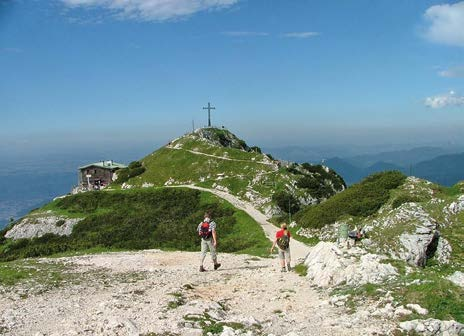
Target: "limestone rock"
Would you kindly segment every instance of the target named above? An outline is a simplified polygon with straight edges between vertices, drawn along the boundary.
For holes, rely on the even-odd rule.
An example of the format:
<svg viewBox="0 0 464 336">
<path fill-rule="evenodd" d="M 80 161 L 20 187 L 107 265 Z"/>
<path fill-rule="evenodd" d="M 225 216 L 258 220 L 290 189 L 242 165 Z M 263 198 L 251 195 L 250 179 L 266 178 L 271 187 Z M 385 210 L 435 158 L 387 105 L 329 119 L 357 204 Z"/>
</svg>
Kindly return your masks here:
<svg viewBox="0 0 464 336">
<path fill-rule="evenodd" d="M 380 283 L 386 279 L 397 275 L 396 269 L 392 265 L 381 263 L 383 257 L 378 255 L 368 254 L 363 250 L 354 248 L 344 251 L 337 247 L 334 243 L 320 242 L 311 250 L 303 263 L 308 267 L 307 276 L 315 282 L 319 286 L 324 287 L 335 286 L 344 283 L 351 285 L 360 285 L 368 283 Z M 358 254 L 365 254 L 360 256 Z"/>
<path fill-rule="evenodd" d="M 452 248 L 448 241 L 442 237 L 440 237 L 438 243 L 437 249 L 435 255 L 435 257 L 440 264 L 448 264 L 450 261 L 451 256 Z"/>
<path fill-rule="evenodd" d="M 446 278 L 455 284 L 459 286 L 464 288 L 464 273 L 459 271 L 458 270 L 450 276 Z"/>
<path fill-rule="evenodd" d="M 27 217 L 23 219 L 9 230 L 5 235 L 6 238 L 10 238 L 15 240 L 25 238 L 29 239 L 42 236 L 46 234 L 50 233 L 62 236 L 67 236 L 71 234 L 74 226 L 82 220 L 77 218 L 69 218 L 62 216 L 55 216 L 44 214 L 42 215 Z"/>
<path fill-rule="evenodd" d="M 439 335 L 457 336 L 461 336 L 464 332 L 464 325 L 455 321 L 442 321 L 434 319 L 429 319 L 427 320 L 416 320 L 403 322 L 399 324 L 401 329 L 407 332 L 414 332 L 419 333 L 426 336 Z"/>
<path fill-rule="evenodd" d="M 419 266 L 425 266 L 430 248 L 434 244 L 438 244 L 440 238 L 440 234 L 437 230 L 438 224 L 423 208 L 415 203 L 406 203 L 401 206 L 396 216 L 400 220 L 411 222 L 415 227 L 414 233 L 406 232 L 400 235 L 399 239 L 402 246 L 399 254 L 400 258 L 408 262 L 409 264 Z M 443 251 L 446 250 L 442 242 Z M 447 259 L 443 254 L 442 259 Z"/>
<path fill-rule="evenodd" d="M 429 313 L 427 309 L 421 307 L 420 305 L 416 304 L 407 304 L 406 307 L 414 311 L 418 314 L 423 315 L 427 315 Z"/>
<path fill-rule="evenodd" d="M 462 195 L 458 197 L 457 201 L 451 203 L 448 207 L 444 209 L 445 213 L 450 214 L 456 214 L 464 210 L 464 195 Z"/>
</svg>

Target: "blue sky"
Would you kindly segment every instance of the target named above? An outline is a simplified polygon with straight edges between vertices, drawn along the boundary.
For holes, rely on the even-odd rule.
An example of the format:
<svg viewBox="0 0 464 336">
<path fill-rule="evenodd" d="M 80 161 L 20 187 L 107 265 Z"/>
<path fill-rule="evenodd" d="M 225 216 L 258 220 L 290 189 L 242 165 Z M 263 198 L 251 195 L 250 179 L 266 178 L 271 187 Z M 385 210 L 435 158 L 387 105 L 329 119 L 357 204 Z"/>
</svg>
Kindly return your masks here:
<svg viewBox="0 0 464 336">
<path fill-rule="evenodd" d="M 201 109 L 210 101 L 217 109 L 212 112 L 213 124 L 224 125 L 252 144 L 263 146 L 343 144 L 464 144 L 464 1 L 318 0 L 219 0 L 2 0 L 0 6 L 0 150 L 46 151 L 51 148 L 66 150 L 104 146 L 137 146 L 143 143 L 162 144 L 190 130 L 207 123 L 207 113 Z"/>
</svg>

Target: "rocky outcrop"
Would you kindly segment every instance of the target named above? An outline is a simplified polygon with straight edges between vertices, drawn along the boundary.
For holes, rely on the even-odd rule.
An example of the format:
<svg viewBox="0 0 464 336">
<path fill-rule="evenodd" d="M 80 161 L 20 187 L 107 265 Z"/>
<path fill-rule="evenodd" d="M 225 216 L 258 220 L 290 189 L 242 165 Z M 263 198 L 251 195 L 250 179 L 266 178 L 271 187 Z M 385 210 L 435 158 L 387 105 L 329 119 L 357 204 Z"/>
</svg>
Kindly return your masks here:
<svg viewBox="0 0 464 336">
<path fill-rule="evenodd" d="M 437 335 L 450 336 L 460 336 L 464 334 L 464 325 L 455 321 L 444 321 L 433 319 L 428 319 L 426 320 L 418 320 L 408 321 L 400 323 L 400 328 L 407 332 L 414 332 L 426 336 L 433 336 Z"/>
<path fill-rule="evenodd" d="M 464 211 L 464 195 L 462 195 L 458 197 L 458 199 L 454 202 L 452 202 L 449 206 L 444 209 L 445 214 L 451 214 L 453 215 L 458 213 L 462 211 Z"/>
<path fill-rule="evenodd" d="M 389 253 L 393 256 L 406 261 L 411 265 L 424 267 L 428 258 L 436 257 L 439 263 L 448 263 L 451 252 L 451 247 L 449 243 L 442 238 L 438 229 L 440 225 L 421 205 L 413 202 L 403 203 L 398 209 L 392 209 L 381 218 L 373 220 L 370 224 L 365 227 L 368 232 L 373 231 L 381 232 L 396 227 L 402 227 L 403 231 L 398 238 L 394 237 L 400 244 L 390 244 L 390 251 L 383 251 Z"/>
<path fill-rule="evenodd" d="M 195 131 L 196 135 L 210 143 L 211 145 L 224 147 L 229 148 L 241 149 L 242 150 L 249 151 L 250 149 L 243 140 L 241 140 L 234 135 L 234 134 L 227 130 L 223 129 L 220 130 L 215 128 L 200 128 Z"/>
<path fill-rule="evenodd" d="M 450 244 L 446 239 L 441 236 L 440 235 L 438 242 L 437 249 L 435 255 L 435 257 L 440 264 L 448 264 L 450 261 L 451 256 L 452 248 Z"/>
<path fill-rule="evenodd" d="M 387 279 L 397 275 L 396 269 L 391 264 L 382 263 L 385 257 L 368 253 L 360 248 L 354 248 L 343 250 L 337 247 L 334 243 L 320 242 L 314 247 L 306 258 L 304 263 L 307 267 L 307 277 L 311 279 L 317 285 L 323 287 L 337 286 L 341 284 L 354 285 L 360 285 L 368 283 L 378 284 Z"/>
<path fill-rule="evenodd" d="M 74 226 L 82 220 L 82 218 L 69 218 L 61 216 L 56 216 L 44 214 L 43 216 L 33 216 L 24 218 L 10 229 L 5 235 L 6 238 L 17 239 L 27 238 L 29 239 L 39 237 L 49 233 L 64 236 L 70 235 Z"/>
</svg>

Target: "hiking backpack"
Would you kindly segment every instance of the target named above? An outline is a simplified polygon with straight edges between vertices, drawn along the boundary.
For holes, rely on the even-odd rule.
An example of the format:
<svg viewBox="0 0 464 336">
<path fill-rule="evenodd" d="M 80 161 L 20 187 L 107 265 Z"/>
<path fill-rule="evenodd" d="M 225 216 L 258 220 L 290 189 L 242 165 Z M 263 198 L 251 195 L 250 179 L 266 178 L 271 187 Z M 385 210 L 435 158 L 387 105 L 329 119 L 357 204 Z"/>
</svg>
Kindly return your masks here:
<svg viewBox="0 0 464 336">
<path fill-rule="evenodd" d="M 284 250 L 288 249 L 289 245 L 289 241 L 290 241 L 288 234 L 284 234 L 283 236 L 277 239 L 277 244 L 280 249 Z"/>
<path fill-rule="evenodd" d="M 205 221 L 201 224 L 199 232 L 199 236 L 204 239 L 207 239 L 211 237 L 212 235 L 212 233 L 210 229 L 210 223 Z"/>
</svg>

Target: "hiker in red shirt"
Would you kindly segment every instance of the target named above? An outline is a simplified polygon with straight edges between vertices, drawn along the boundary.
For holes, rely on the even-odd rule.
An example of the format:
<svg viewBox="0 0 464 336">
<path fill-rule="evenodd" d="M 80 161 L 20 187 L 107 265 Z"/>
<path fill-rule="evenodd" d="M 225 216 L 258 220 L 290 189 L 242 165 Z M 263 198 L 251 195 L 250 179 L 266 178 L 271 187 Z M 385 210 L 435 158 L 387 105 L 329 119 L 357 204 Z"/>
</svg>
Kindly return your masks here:
<svg viewBox="0 0 464 336">
<path fill-rule="evenodd" d="M 281 272 L 291 271 L 291 267 L 290 262 L 291 264 L 290 248 L 289 246 L 291 234 L 287 228 L 287 224 L 283 223 L 280 230 L 276 232 L 276 237 L 271 248 L 270 252 L 272 253 L 277 244 L 279 251 L 279 256 L 281 267 Z M 286 263 L 287 269 L 285 266 Z"/>
</svg>

